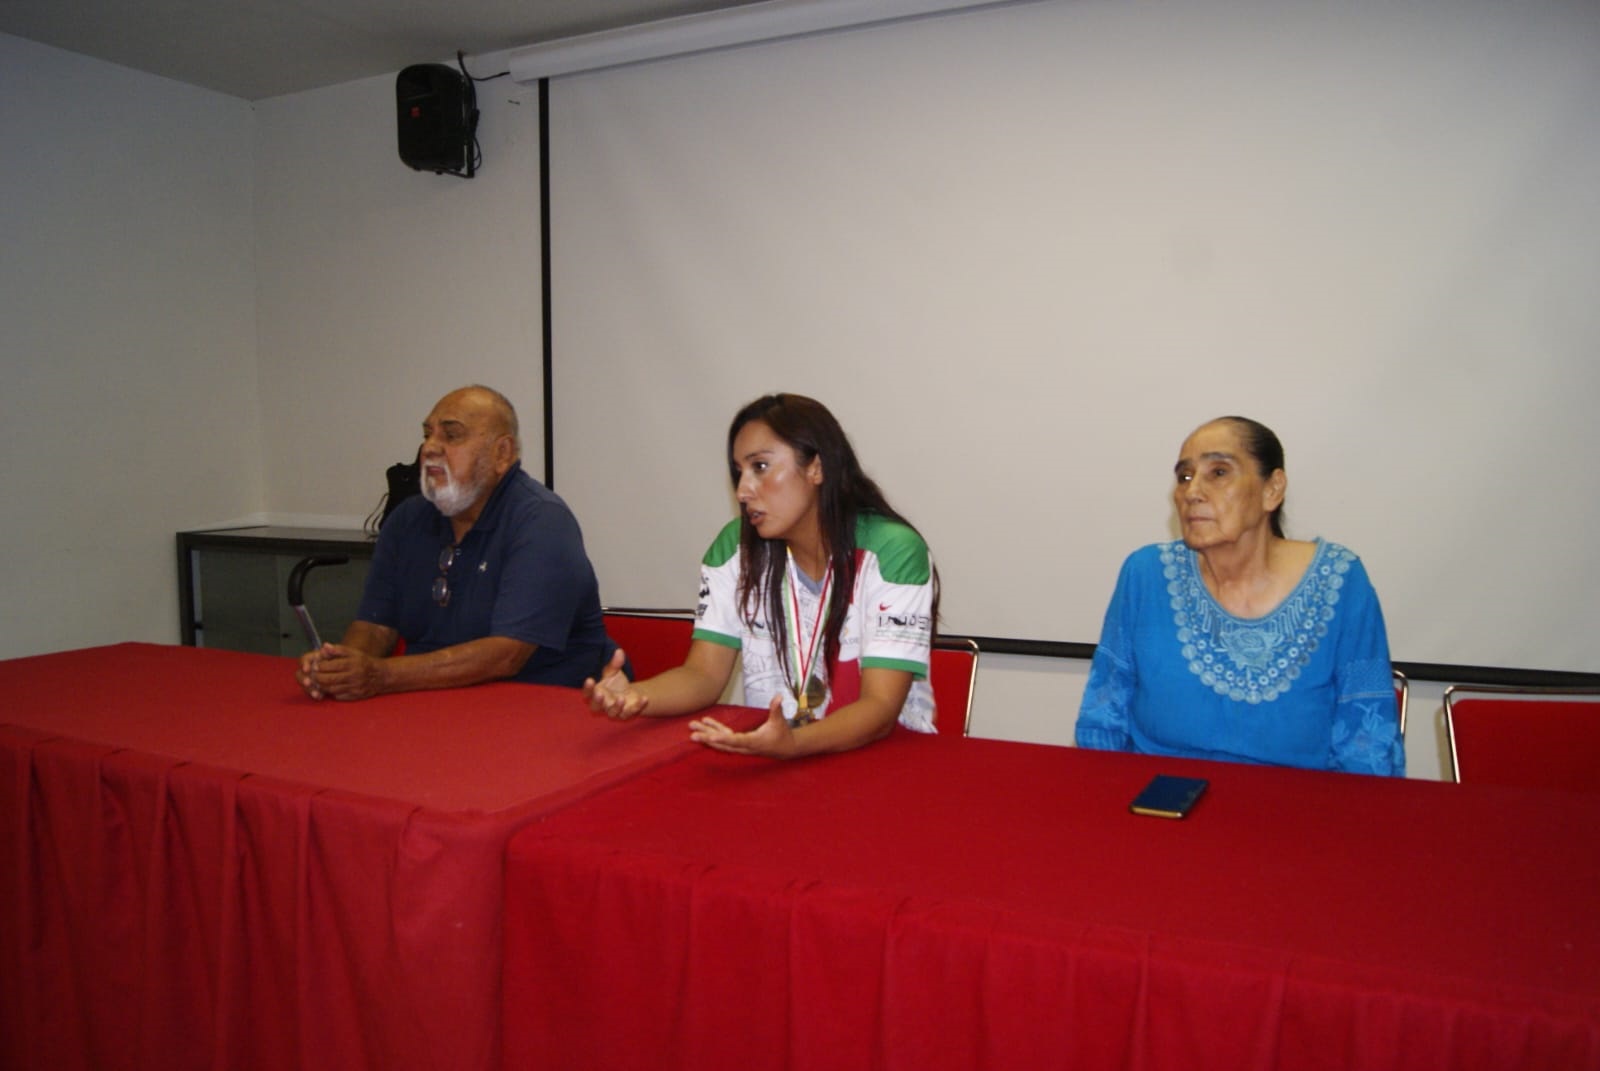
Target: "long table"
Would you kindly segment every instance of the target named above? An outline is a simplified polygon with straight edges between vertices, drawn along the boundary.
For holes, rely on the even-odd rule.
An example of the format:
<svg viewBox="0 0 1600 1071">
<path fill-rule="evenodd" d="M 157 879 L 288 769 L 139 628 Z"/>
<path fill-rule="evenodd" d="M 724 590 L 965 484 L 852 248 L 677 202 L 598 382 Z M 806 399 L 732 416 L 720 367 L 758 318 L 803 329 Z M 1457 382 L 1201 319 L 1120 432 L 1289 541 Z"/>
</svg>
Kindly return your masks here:
<svg viewBox="0 0 1600 1071">
<path fill-rule="evenodd" d="M 510 835 L 543 814 L 694 749 L 681 723 L 615 724 L 589 713 L 572 690 L 512 684 L 380 698 L 352 704 L 310 701 L 297 688 L 289 659 L 145 643 L 0 661 L 0 1066 L 9 1069 L 467 1069 L 491 1071 L 500 1065 L 499 999 L 503 852 Z"/>
<path fill-rule="evenodd" d="M 513 1069 L 893 1069 L 1052 1068 L 1246 1071 L 1250 1069 L 1600 1069 L 1600 794 L 1548 793 L 1134 756 L 992 741 L 895 735 L 860 752 L 791 764 L 758 763 L 707 752 L 644 773 L 520 831 L 508 848 L 505 983 L 506 1067 Z M 1207 777 L 1211 788 L 1187 819 L 1131 815 L 1128 802 L 1156 772 Z"/>
</svg>

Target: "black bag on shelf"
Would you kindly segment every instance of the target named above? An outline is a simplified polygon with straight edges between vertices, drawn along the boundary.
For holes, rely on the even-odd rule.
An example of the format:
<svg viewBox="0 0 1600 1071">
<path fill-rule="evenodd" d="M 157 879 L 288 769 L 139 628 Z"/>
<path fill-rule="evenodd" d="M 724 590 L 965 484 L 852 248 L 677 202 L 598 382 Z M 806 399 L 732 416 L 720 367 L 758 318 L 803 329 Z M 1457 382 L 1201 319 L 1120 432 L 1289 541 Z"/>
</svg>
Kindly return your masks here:
<svg viewBox="0 0 1600 1071">
<path fill-rule="evenodd" d="M 386 470 L 387 491 L 367 520 L 366 529 L 374 534 L 404 500 L 420 492 L 420 446 L 416 457 L 411 463 L 396 463 Z"/>
</svg>

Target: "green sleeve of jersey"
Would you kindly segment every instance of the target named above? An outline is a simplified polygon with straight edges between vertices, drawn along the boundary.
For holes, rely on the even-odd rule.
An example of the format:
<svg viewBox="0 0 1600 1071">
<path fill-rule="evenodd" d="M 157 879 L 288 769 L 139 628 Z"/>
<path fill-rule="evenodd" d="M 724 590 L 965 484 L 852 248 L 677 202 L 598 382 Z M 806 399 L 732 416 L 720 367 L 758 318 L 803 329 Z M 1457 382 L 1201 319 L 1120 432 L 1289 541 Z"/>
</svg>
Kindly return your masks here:
<svg viewBox="0 0 1600 1071">
<path fill-rule="evenodd" d="M 692 632 L 692 640 L 703 640 L 735 650 L 742 650 L 742 640 L 738 637 L 731 637 L 719 632 L 697 627 Z"/>
<path fill-rule="evenodd" d="M 740 519 L 736 518 L 727 523 L 715 538 L 702 560 L 702 565 L 712 568 L 719 568 L 736 556 L 740 548 Z"/>
<path fill-rule="evenodd" d="M 877 514 L 867 513 L 857 518 L 857 547 L 871 552 L 877 557 L 880 572 L 886 582 L 897 584 L 916 585 L 928 583 L 931 576 L 931 561 L 926 543 L 916 531 L 908 526 L 885 518 Z"/>
<path fill-rule="evenodd" d="M 902 671 L 910 674 L 914 680 L 922 680 L 928 677 L 929 667 L 925 664 L 909 660 L 880 657 L 863 657 L 860 663 L 863 669 L 872 668 L 881 668 Z"/>
</svg>

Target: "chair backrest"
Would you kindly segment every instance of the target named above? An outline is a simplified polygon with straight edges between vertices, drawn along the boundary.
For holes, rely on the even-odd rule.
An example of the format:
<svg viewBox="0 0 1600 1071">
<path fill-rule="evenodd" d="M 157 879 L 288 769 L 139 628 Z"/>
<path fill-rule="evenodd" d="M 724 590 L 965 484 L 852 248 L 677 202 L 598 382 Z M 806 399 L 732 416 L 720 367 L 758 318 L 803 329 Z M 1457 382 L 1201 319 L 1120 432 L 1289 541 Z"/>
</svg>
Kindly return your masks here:
<svg viewBox="0 0 1600 1071">
<path fill-rule="evenodd" d="M 1444 693 L 1444 711 L 1452 776 L 1461 782 L 1600 791 L 1600 688 L 1571 689 L 1452 685 Z"/>
<path fill-rule="evenodd" d="M 683 664 L 689 650 L 694 623 L 693 612 L 689 610 L 628 610 L 605 610 L 604 621 L 607 634 L 624 650 L 634 670 L 635 678 L 642 680 Z"/>
<path fill-rule="evenodd" d="M 1404 740 L 1407 727 L 1407 712 L 1409 688 L 1408 677 L 1401 671 L 1395 668 L 1393 675 L 1397 706 L 1399 734 L 1401 740 Z"/>
<path fill-rule="evenodd" d="M 974 692 L 979 649 L 973 640 L 962 638 L 937 639 L 930 654 L 929 678 L 936 704 L 936 732 L 941 735 L 965 736 L 970 728 L 971 701 Z"/>
</svg>

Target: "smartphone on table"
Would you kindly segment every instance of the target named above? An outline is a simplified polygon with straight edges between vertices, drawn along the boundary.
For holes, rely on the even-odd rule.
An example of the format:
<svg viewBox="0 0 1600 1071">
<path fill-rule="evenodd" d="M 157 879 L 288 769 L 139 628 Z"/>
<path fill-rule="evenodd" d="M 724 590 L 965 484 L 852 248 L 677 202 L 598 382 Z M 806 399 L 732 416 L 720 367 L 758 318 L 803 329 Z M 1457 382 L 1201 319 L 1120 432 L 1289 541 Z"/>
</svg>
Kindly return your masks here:
<svg viewBox="0 0 1600 1071">
<path fill-rule="evenodd" d="M 1204 779 L 1169 775 L 1156 775 L 1130 804 L 1130 810 L 1136 814 L 1170 818 L 1182 818 L 1187 815 L 1207 789 L 1208 781 Z"/>
</svg>

